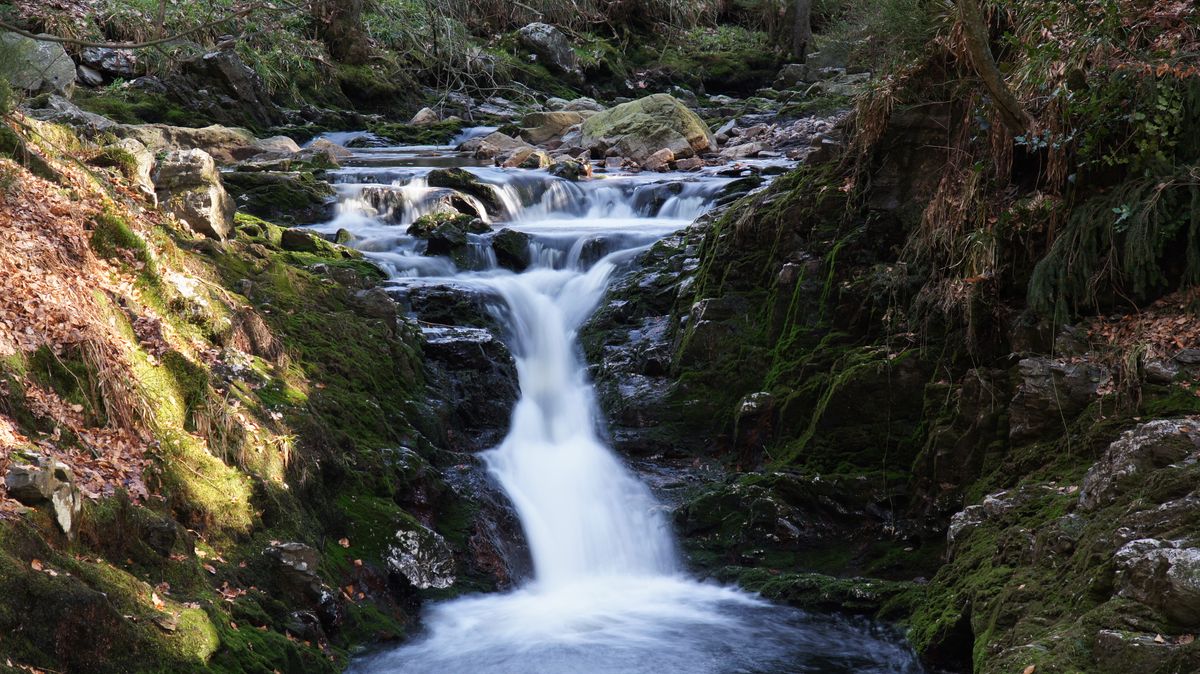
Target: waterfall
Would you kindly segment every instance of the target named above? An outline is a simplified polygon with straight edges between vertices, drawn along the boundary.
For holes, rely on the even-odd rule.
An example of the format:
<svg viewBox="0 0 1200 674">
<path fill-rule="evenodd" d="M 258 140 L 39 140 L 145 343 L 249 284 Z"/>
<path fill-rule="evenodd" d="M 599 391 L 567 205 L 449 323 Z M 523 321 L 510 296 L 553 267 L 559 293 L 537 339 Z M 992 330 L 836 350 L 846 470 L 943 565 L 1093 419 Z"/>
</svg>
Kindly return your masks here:
<svg viewBox="0 0 1200 674">
<path fill-rule="evenodd" d="M 574 184 L 539 171 L 470 170 L 494 191 L 505 212 L 492 217 L 532 237 L 533 265 L 521 274 L 497 268 L 495 256 L 482 258 L 474 271 L 458 270 L 450 259 L 422 257 L 418 243 L 403 233 L 406 224 L 433 208 L 438 195 L 422 179 L 428 168 L 346 168 L 340 176 L 341 207 L 335 220 L 317 229 L 350 229 L 356 245 L 396 277 L 434 277 L 483 288 L 503 302 L 495 312 L 516 361 L 520 391 L 506 438 L 482 457 L 517 510 L 534 562 L 533 577 L 513 592 L 465 597 L 435 605 L 425 613 L 425 632 L 412 643 L 355 662 L 351 671 L 367 673 L 607 674 L 861 672 L 908 674 L 921 671 L 906 648 L 864 624 L 777 607 L 735 589 L 689 578 L 679 561 L 664 508 L 603 441 L 595 396 L 577 342 L 577 333 L 598 305 L 615 273 L 638 251 L 704 213 L 729 178 L 626 174 Z"/>
</svg>

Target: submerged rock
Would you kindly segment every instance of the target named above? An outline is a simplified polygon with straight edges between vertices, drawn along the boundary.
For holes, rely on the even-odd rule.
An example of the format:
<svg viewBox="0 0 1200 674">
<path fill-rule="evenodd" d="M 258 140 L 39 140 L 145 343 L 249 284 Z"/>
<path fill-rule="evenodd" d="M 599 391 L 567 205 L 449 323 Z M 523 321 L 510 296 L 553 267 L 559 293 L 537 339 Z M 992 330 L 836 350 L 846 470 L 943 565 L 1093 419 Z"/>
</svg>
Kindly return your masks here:
<svg viewBox="0 0 1200 674">
<path fill-rule="evenodd" d="M 702 120 L 674 97 L 666 94 L 655 94 L 597 113 L 586 120 L 582 126 L 582 145 L 601 155 L 613 148 L 620 155 L 641 163 L 660 150 L 669 148 L 675 157 L 689 157 L 716 150 L 715 140 Z"/>
</svg>

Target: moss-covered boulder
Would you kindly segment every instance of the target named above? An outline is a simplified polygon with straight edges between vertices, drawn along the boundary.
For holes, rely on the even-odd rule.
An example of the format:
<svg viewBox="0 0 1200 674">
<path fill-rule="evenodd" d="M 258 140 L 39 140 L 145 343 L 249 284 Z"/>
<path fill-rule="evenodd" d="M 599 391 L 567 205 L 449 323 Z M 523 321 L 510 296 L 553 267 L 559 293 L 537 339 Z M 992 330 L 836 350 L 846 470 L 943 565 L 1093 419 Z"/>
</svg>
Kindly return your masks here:
<svg viewBox="0 0 1200 674">
<path fill-rule="evenodd" d="M 450 168 L 431 171 L 427 177 L 427 184 L 431 187 L 452 189 L 478 199 L 484 206 L 489 215 L 498 215 L 504 213 L 504 207 L 495 190 L 472 173 L 462 168 Z"/>
<path fill-rule="evenodd" d="M 408 228 L 407 233 L 411 236 L 427 240 L 426 255 L 460 257 L 469 243 L 468 234 L 479 234 L 489 232 L 490 228 L 480 219 L 466 214 L 442 212 L 422 216 Z"/>
<path fill-rule="evenodd" d="M 231 233 L 236 206 L 226 191 L 213 159 L 208 153 L 198 149 L 168 152 L 160 159 L 154 179 L 158 199 L 165 209 L 197 233 L 222 240 Z"/>
<path fill-rule="evenodd" d="M 655 94 L 596 113 L 582 124 L 582 144 L 594 152 L 602 154 L 614 148 L 620 155 L 641 162 L 663 148 L 670 149 L 676 157 L 688 157 L 714 150 L 716 146 L 714 138 L 703 121 L 676 98 L 667 94 Z"/>
<path fill-rule="evenodd" d="M 12 33 L 0 33 L 0 48 L 4 56 L 0 60 L 0 79 L 6 79 L 16 87 L 34 93 L 49 92 L 69 96 L 73 90 L 76 78 L 75 66 L 61 44 L 37 40 Z"/>
<path fill-rule="evenodd" d="M 492 240 L 492 246 L 499 264 L 508 269 L 518 272 L 525 270 L 531 264 L 532 258 L 530 247 L 530 236 L 525 233 L 506 228 L 499 231 Z"/>
<path fill-rule="evenodd" d="M 335 192 L 327 182 L 320 180 L 310 172 L 239 172 L 224 173 L 224 182 L 227 189 L 242 210 L 258 217 L 292 223 L 311 223 L 325 220 L 330 213 Z"/>
</svg>

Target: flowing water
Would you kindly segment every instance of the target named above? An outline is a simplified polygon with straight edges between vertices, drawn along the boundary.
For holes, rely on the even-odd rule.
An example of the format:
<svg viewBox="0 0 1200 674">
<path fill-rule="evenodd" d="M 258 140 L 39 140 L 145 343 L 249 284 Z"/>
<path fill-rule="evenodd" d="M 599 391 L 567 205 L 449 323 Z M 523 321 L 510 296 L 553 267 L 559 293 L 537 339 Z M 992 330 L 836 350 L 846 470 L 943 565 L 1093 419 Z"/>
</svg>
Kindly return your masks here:
<svg viewBox="0 0 1200 674">
<path fill-rule="evenodd" d="M 484 290 L 501 300 L 496 311 L 517 364 L 520 394 L 506 439 L 482 456 L 517 510 L 532 554 L 535 573 L 522 587 L 509 593 L 471 596 L 435 605 L 424 616 L 424 631 L 408 644 L 358 661 L 351 670 L 366 673 L 618 674 L 840 672 L 919 673 L 911 652 L 894 633 L 880 625 L 778 607 L 742 591 L 691 579 L 680 562 L 664 509 L 602 440 L 598 410 L 575 336 L 599 303 L 610 281 L 651 243 L 700 216 L 730 179 L 714 175 L 611 175 L 574 184 L 540 172 L 475 166 L 468 169 L 493 188 L 504 212 L 486 214 L 491 223 L 531 234 L 532 267 L 518 274 L 497 267 L 486 236 L 473 237 L 468 269 L 458 269 L 450 259 L 423 256 L 423 243 L 405 235 L 408 223 L 443 204 L 446 191 L 428 187 L 425 177 L 432 167 L 472 164 L 446 148 L 372 148 L 357 151 L 354 161 L 335 175 L 340 197 L 337 218 L 316 229 L 351 231 L 356 245 L 390 273 L 396 286 L 448 282 Z"/>
</svg>

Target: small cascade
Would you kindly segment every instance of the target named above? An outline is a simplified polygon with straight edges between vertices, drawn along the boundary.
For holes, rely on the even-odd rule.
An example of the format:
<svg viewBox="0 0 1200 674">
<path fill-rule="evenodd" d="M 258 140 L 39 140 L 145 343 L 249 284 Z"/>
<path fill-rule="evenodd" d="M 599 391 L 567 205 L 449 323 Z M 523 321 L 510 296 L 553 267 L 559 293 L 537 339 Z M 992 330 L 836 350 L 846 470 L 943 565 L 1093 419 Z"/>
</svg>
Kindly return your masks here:
<svg viewBox="0 0 1200 674">
<path fill-rule="evenodd" d="M 533 561 L 533 578 L 509 593 L 466 597 L 433 606 L 425 617 L 425 633 L 410 644 L 355 662 L 350 670 L 365 674 L 448 672 L 638 674 L 757 672 L 761 674 L 807 671 L 829 674 L 915 674 L 921 671 L 909 649 L 873 624 L 820 616 L 776 606 L 737 590 L 690 579 L 677 555 L 668 517 L 648 489 L 603 442 L 602 420 L 576 337 L 617 273 L 654 241 L 684 227 L 711 207 L 731 178 L 702 174 L 611 174 L 580 182 L 565 181 L 542 171 L 466 168 L 493 192 L 499 212 L 487 212 L 479 199 L 429 186 L 428 171 L 454 157 L 448 153 L 427 159 L 425 166 L 380 162 L 379 157 L 417 158 L 422 148 L 388 148 L 362 153 L 336 176 L 340 201 L 336 218 L 319 229 L 349 229 L 355 244 L 405 288 L 437 284 L 496 299 L 493 313 L 515 358 L 520 392 L 505 439 L 481 456 L 517 511 Z M 528 237 L 530 266 L 519 274 L 501 267 L 491 233 L 472 234 L 448 257 L 425 256 L 426 243 L 407 235 L 407 226 L 423 215 L 445 209 L 478 209 L 482 218 Z"/>
</svg>

